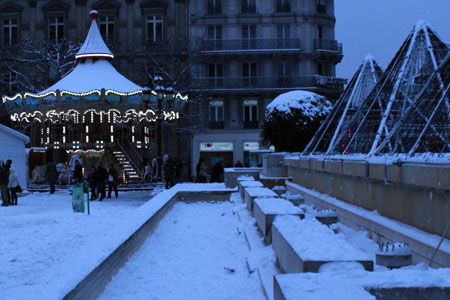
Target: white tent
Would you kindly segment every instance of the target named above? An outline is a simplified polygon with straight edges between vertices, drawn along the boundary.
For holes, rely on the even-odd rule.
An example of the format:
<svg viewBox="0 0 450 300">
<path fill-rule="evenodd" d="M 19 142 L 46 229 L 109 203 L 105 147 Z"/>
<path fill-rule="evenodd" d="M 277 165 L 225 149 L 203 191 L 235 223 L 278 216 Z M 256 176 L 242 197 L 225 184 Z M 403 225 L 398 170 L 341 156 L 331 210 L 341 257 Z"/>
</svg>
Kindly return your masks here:
<svg viewBox="0 0 450 300">
<path fill-rule="evenodd" d="M 8 159 L 12 160 L 12 166 L 16 171 L 19 178 L 19 181 L 22 188 L 26 188 L 27 184 L 27 173 L 28 169 L 27 158 L 25 150 L 25 145 L 30 141 L 29 137 L 6 126 L 0 124 L 0 160 L 3 160 L 5 163 Z"/>
</svg>

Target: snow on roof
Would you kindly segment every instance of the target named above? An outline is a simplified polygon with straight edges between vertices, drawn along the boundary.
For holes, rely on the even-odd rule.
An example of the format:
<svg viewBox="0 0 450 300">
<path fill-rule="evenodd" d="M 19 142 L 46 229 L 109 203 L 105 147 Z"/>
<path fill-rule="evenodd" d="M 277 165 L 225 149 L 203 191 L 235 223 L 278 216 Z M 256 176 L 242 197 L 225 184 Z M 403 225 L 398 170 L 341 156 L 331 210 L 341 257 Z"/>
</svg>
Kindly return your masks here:
<svg viewBox="0 0 450 300">
<path fill-rule="evenodd" d="M 291 91 L 280 95 L 275 98 L 272 102 L 267 105 L 266 110 L 266 115 L 271 113 L 275 109 L 281 112 L 285 112 L 291 115 L 291 108 L 294 108 L 302 110 L 304 115 L 312 119 L 319 115 L 323 115 L 327 113 L 331 110 L 331 103 L 325 99 L 325 97 L 319 95 L 311 92 L 299 90 L 297 91 Z"/>
<path fill-rule="evenodd" d="M 52 86 L 38 94 L 44 94 L 50 91 L 62 90 L 70 91 L 76 93 L 85 93 L 97 89 L 114 90 L 118 92 L 127 93 L 133 92 L 138 90 L 142 90 L 142 88 L 129 80 L 118 72 L 111 64 L 108 60 L 100 59 L 95 61 L 92 59 L 88 59 L 85 61 L 80 61 L 75 69 L 70 73 Z"/>
<path fill-rule="evenodd" d="M 91 57 L 97 57 L 112 58 L 114 57 L 112 53 L 106 45 L 103 40 L 99 31 L 96 21 L 98 15 L 97 11 L 93 10 L 90 14 L 92 20 L 91 24 L 90 29 L 84 43 L 77 54 L 76 59 Z"/>
<path fill-rule="evenodd" d="M 16 137 L 23 140 L 25 143 L 29 143 L 30 142 L 30 138 L 27 136 L 19 132 L 1 124 L 0 125 L 0 130 L 2 130 L 7 133 Z"/>
</svg>

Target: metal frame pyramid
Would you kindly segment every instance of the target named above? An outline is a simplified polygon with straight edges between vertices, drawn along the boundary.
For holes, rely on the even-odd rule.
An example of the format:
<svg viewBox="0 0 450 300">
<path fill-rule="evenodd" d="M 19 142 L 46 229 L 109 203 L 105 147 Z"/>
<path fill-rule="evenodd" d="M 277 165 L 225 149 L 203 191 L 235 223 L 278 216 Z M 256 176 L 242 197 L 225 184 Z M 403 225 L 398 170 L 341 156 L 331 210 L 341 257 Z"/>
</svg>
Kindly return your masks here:
<svg viewBox="0 0 450 300">
<path fill-rule="evenodd" d="M 318 131 L 302 153 L 328 153 L 339 146 L 336 145 L 339 134 L 347 131 L 349 122 L 354 114 L 376 84 L 383 73 L 382 69 L 371 55 L 368 55 L 360 66 L 331 112 L 324 121 Z"/>
<path fill-rule="evenodd" d="M 354 92 L 357 78 L 361 73 L 361 66 L 330 116 L 328 122 L 323 125 L 316 136 L 307 147 L 303 154 L 323 153 L 328 154 L 338 154 L 361 153 L 370 156 L 378 154 L 395 154 L 402 153 L 409 154 L 430 152 L 437 153 L 450 153 L 450 111 L 449 92 L 450 72 L 449 57 L 450 49 L 429 26 L 425 21 L 419 21 L 414 27 L 388 67 L 366 98 L 362 101 L 355 112 L 349 115 L 349 110 L 343 109 L 344 105 L 348 106 L 348 102 L 343 103 L 345 99 L 349 99 Z M 333 138 L 329 138 L 328 128 L 336 128 Z M 340 120 L 337 126 L 333 124 Z M 350 85 L 355 82 L 354 86 Z"/>
</svg>

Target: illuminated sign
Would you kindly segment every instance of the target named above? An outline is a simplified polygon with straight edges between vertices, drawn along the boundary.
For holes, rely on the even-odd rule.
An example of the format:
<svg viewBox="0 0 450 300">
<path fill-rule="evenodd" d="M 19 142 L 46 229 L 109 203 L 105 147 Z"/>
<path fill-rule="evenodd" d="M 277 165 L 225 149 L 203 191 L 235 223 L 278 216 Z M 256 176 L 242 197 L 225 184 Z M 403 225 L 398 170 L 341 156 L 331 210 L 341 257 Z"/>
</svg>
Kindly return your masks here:
<svg viewBox="0 0 450 300">
<path fill-rule="evenodd" d="M 231 142 L 209 142 L 207 143 L 200 143 L 200 151 L 206 152 L 210 152 L 229 151 L 233 151 L 233 143 Z"/>
<path fill-rule="evenodd" d="M 244 151 L 257 150 L 259 150 L 259 142 L 244 142 Z"/>
</svg>

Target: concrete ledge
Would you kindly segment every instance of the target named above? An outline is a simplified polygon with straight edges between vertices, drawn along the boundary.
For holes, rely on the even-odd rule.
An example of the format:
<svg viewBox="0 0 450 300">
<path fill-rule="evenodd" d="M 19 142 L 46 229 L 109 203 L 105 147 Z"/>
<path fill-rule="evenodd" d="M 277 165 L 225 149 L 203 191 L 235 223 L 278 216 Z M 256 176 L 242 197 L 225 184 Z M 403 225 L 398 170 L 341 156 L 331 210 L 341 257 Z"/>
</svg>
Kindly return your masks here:
<svg viewBox="0 0 450 300">
<path fill-rule="evenodd" d="M 64 296 L 63 300 L 87 300 L 96 299 L 104 290 L 106 286 L 117 272 L 126 262 L 142 245 L 148 237 L 157 227 L 161 220 L 177 201 L 193 202 L 194 201 L 228 201 L 232 192 L 236 190 L 211 190 L 183 191 L 175 187 L 156 196 L 167 197 L 167 199 L 160 203 L 160 207 L 154 211 L 144 223 L 129 237 L 111 253 L 66 295 Z"/>
<path fill-rule="evenodd" d="M 438 270 L 411 270 L 399 269 L 399 270 L 375 272 L 366 272 L 357 270 L 339 274 L 322 273 L 318 274 L 280 274 L 274 276 L 273 283 L 274 300 L 320 299 L 348 299 L 348 298 L 361 300 L 378 299 L 388 300 L 407 299 L 432 299 L 445 300 L 450 298 L 450 290 L 448 276 L 449 270 L 442 272 Z"/>
<path fill-rule="evenodd" d="M 306 220 L 302 221 L 298 218 L 287 216 L 282 219 L 277 219 L 272 225 L 272 247 L 275 253 L 280 269 L 285 273 L 318 272 L 321 265 L 330 262 L 358 262 L 368 271 L 373 271 L 373 262 L 367 255 L 356 249 L 343 239 L 338 239 L 330 229 L 325 227 L 315 220 Z M 334 253 L 335 247 L 339 247 L 340 253 Z M 299 228 L 304 228 L 304 230 L 299 230 Z"/>
<path fill-rule="evenodd" d="M 369 211 L 357 206 L 339 200 L 331 196 L 314 191 L 293 183 L 287 182 L 286 185 L 289 192 L 296 193 L 301 193 L 305 198 L 307 204 L 314 205 L 320 208 L 333 209 L 338 213 L 340 222 L 357 230 L 364 230 L 368 231 L 374 241 L 379 243 L 384 242 L 403 242 L 409 244 L 413 253 L 413 263 L 423 262 L 428 263 L 436 246 L 439 242 L 440 237 L 435 235 L 430 234 L 413 227 Z M 446 238 L 434 259 L 433 266 L 438 267 L 450 267 L 450 241 Z"/>
</svg>

